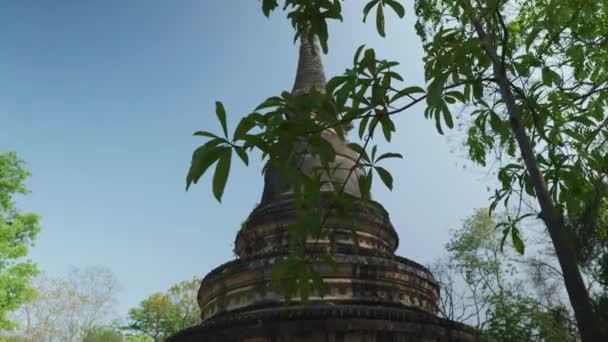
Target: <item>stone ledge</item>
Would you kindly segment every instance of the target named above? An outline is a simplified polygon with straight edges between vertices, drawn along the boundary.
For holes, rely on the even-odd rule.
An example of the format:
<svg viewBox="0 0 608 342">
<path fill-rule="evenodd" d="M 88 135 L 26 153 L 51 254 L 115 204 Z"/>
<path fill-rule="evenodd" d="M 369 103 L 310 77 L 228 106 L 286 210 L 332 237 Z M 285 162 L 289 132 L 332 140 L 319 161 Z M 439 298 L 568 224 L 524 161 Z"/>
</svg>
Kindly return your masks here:
<svg viewBox="0 0 608 342">
<path fill-rule="evenodd" d="M 463 324 L 443 319 L 423 311 L 412 308 L 401 308 L 385 306 L 345 305 L 334 306 L 330 305 L 319 305 L 311 306 L 301 305 L 278 308 L 260 308 L 256 310 L 249 309 L 245 312 L 235 311 L 217 316 L 196 326 L 187 329 L 171 337 L 166 341 L 173 342 L 206 341 L 211 337 L 215 341 L 242 341 L 247 337 L 260 337 L 311 334 L 321 331 L 325 333 L 334 332 L 360 332 L 364 333 L 375 332 L 390 333 L 419 338 L 411 341 L 425 340 L 440 341 L 477 341 L 477 331 Z"/>
<path fill-rule="evenodd" d="M 285 194 L 278 197 L 273 201 L 265 204 L 258 205 L 249 215 L 242 228 L 239 230 L 235 239 L 235 250 L 238 253 L 239 246 L 248 244 L 245 242 L 240 242 L 241 238 L 247 240 L 245 236 L 249 236 L 259 226 L 272 225 L 277 222 L 288 221 L 295 217 L 295 209 L 293 206 L 293 199 L 290 194 Z M 392 250 L 395 251 L 399 244 L 399 237 L 390 221 L 389 215 L 381 204 L 372 200 L 363 202 L 359 199 L 353 197 L 353 201 L 357 201 L 354 212 L 359 225 L 375 226 L 379 230 L 383 231 Z M 332 215 L 329 220 L 334 225 L 342 220 L 338 217 Z M 286 230 L 286 227 L 277 227 Z"/>
<path fill-rule="evenodd" d="M 272 253 L 268 254 L 258 255 L 248 258 L 238 258 L 227 262 L 219 266 L 207 273 L 201 282 L 204 282 L 220 274 L 230 268 L 235 268 L 244 267 L 251 262 L 259 262 L 261 263 L 271 258 L 276 258 L 285 257 L 286 253 Z M 337 253 L 332 256 L 337 257 L 370 257 L 399 262 L 428 274 L 434 279 L 431 272 L 424 266 L 410 259 L 396 255 L 388 256 L 363 250 L 360 250 L 359 253 L 351 254 Z"/>
</svg>

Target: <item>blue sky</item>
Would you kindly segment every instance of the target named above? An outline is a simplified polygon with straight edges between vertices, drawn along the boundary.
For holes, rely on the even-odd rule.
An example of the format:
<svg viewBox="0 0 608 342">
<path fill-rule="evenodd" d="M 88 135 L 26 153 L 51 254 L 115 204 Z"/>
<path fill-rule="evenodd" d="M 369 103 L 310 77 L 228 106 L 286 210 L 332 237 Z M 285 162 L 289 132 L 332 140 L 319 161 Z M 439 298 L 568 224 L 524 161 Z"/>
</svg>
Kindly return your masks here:
<svg viewBox="0 0 608 342">
<path fill-rule="evenodd" d="M 198 129 L 218 130 L 214 112 L 214 100 L 222 100 L 227 107 L 230 126 L 264 99 L 292 87 L 297 61 L 297 46 L 293 44 L 293 31 L 281 12 L 268 19 L 261 14 L 258 1 L 228 0 L 220 1 L 116 0 L 94 1 L 65 0 L 61 1 L 2 1 L 0 10 L 0 152 L 15 150 L 26 160 L 33 175 L 29 182 L 32 194 L 19 200 L 21 208 L 41 214 L 43 229 L 30 256 L 50 275 L 64 275 L 70 266 L 105 265 L 115 272 L 123 289 L 119 294 L 119 313 L 124 313 L 154 291 L 164 290 L 176 282 L 203 274 L 233 257 L 232 244 L 238 227 L 262 195 L 261 163 L 245 168 L 236 162 L 221 206 L 212 197 L 208 177 L 185 193 L 185 177 L 192 151 L 202 141 L 191 134 Z M 487 206 L 489 175 L 466 162 L 461 138 L 456 130 L 445 137 L 436 134 L 434 123 L 424 119 L 422 105 L 397 117 L 398 131 L 391 145 L 381 148 L 404 153 L 404 159 L 388 164 L 396 179 L 393 193 L 376 183 L 374 197 L 386 207 L 401 238 L 398 254 L 426 264 L 442 254 L 450 232 L 476 208 Z M 346 1 L 344 23 L 330 26 L 330 53 L 323 57 L 327 76 L 336 75 L 349 66 L 357 46 L 364 43 L 376 49 L 379 56 L 402 62 L 401 71 L 410 85 L 423 85 L 422 47 L 414 32 L 411 11 L 405 20 L 389 19 L 386 40 L 377 36 L 373 22 L 361 24 L 361 1 Z"/>
</svg>

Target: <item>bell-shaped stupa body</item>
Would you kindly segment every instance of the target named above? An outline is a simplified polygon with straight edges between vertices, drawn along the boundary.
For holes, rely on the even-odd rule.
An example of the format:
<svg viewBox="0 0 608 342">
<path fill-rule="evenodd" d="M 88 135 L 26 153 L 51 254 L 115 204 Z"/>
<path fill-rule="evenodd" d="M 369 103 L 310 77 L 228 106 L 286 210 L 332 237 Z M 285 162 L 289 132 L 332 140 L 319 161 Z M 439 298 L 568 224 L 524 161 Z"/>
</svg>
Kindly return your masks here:
<svg viewBox="0 0 608 342">
<path fill-rule="evenodd" d="M 398 236 L 385 210 L 378 202 L 360 200 L 348 218 L 331 214 L 325 224 L 332 233 L 332 239 L 310 239 L 307 243 L 307 253 L 323 255 L 330 249 L 338 267 L 333 268 L 321 261 L 313 265 L 329 288 L 323 297 L 312 295 L 307 303 L 300 303 L 297 297 L 289 304 L 285 303 L 283 293 L 271 285 L 274 266 L 289 254 L 289 226 L 297 219 L 290 185 L 280 179 L 280 172 L 268 164 L 265 174 L 265 182 L 261 202 L 252 212 L 236 236 L 235 249 L 238 258 L 218 267 L 207 274 L 203 280 L 197 296 L 202 315 L 202 323 L 174 335 L 169 341 L 187 342 L 202 341 L 249 342 L 364 342 L 443 341 L 478 341 L 475 331 L 467 326 L 437 317 L 439 293 L 439 286 L 431 273 L 424 267 L 410 260 L 394 255 L 398 245 Z M 292 92 L 296 95 L 315 90 L 324 92 L 326 81 L 319 52 L 315 45 L 304 39 L 301 44 L 295 83 Z M 358 155 L 348 148 L 347 141 L 328 129 L 322 136 L 336 149 L 336 170 L 328 184 L 344 184 L 344 191 L 356 198 L 360 196 L 357 176 L 363 171 L 357 169 L 350 175 Z M 309 154 L 301 156 L 303 169 L 311 169 L 319 163 Z M 330 185 L 321 191 L 336 191 Z"/>
</svg>

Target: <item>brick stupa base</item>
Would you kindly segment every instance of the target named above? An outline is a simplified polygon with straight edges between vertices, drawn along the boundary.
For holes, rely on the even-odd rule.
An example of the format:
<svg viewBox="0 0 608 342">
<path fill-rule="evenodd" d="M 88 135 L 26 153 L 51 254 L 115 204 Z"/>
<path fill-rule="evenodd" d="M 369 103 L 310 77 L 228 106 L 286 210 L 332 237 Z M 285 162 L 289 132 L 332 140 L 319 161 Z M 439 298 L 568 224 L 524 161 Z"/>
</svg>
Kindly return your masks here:
<svg viewBox="0 0 608 342">
<path fill-rule="evenodd" d="M 328 130 L 321 134 L 334 148 L 337 157 L 332 167 L 335 171 L 321 190 L 325 193 L 335 191 L 337 186 L 353 198 L 357 206 L 348 217 L 330 216 L 325 223 L 332 238 L 310 239 L 306 247 L 312 261 L 318 255 L 332 254 L 337 264 L 336 269 L 321 261 L 312 265 L 328 286 L 328 292 L 322 297 L 311 296 L 306 305 L 296 302 L 286 305 L 282 292 L 271 286 L 273 267 L 289 254 L 289 226 L 296 221 L 291 188 L 281 178 L 281 173 L 270 164 L 265 171 L 265 186 L 261 202 L 249 216 L 235 240 L 235 251 L 239 258 L 219 267 L 207 274 L 203 280 L 198 294 L 202 323 L 170 337 L 170 342 L 341 342 L 478 341 L 475 331 L 467 326 L 437 317 L 439 286 L 431 273 L 424 267 L 410 260 L 395 255 L 399 240 L 388 214 L 378 202 L 360 200 L 358 178 L 364 171 L 356 167 L 357 154 L 348 147 L 345 139 Z M 324 92 L 325 80 L 319 54 L 305 39 L 301 46 L 296 80 L 292 94 L 303 94 L 313 88 Z M 304 170 L 311 170 L 320 164 L 317 159 L 303 151 L 298 162 Z"/>
</svg>

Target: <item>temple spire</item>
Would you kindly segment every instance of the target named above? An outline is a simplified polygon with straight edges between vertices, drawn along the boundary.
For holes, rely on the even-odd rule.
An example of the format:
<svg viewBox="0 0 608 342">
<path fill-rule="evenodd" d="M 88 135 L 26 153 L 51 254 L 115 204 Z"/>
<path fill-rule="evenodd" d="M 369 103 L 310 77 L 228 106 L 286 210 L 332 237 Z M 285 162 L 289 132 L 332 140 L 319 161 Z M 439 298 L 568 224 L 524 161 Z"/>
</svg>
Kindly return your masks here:
<svg viewBox="0 0 608 342">
<path fill-rule="evenodd" d="M 309 92 L 313 88 L 321 92 L 324 92 L 326 84 L 326 80 L 321 60 L 320 52 L 316 43 L 311 43 L 307 37 L 302 37 L 299 54 L 299 58 L 295 81 L 292 92 L 295 95 Z"/>
</svg>

